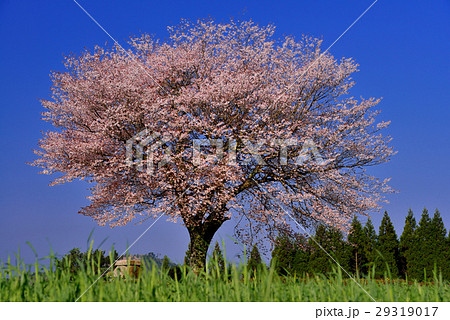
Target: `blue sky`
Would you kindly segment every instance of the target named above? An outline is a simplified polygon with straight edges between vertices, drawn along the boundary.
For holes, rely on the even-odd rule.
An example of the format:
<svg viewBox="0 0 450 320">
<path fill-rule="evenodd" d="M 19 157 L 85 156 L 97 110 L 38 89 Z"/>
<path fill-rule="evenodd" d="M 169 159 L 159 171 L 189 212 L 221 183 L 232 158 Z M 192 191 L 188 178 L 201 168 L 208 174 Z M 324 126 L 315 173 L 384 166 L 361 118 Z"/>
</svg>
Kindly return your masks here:
<svg viewBox="0 0 450 320">
<path fill-rule="evenodd" d="M 63 70 L 63 54 L 78 53 L 84 49 L 113 42 L 72 0 L 46 1 L 0 1 L 0 36 L 2 43 L 0 54 L 0 89 L 1 105 L 0 128 L 0 239 L 0 261 L 21 248 L 21 254 L 28 262 L 34 256 L 25 241 L 30 241 L 41 257 L 49 253 L 50 247 L 60 255 L 75 247 L 86 248 L 86 240 L 93 227 L 96 244 L 107 238 L 102 248 L 110 248 L 112 244 L 120 251 L 133 242 L 151 222 L 112 229 L 98 226 L 90 218 L 77 214 L 78 210 L 87 203 L 87 184 L 79 182 L 48 188 L 51 177 L 37 174 L 39 170 L 26 164 L 36 158 L 33 153 L 42 132 L 51 128 L 40 119 L 41 107 L 38 99 L 49 97 L 50 82 L 49 73 L 53 70 Z M 379 0 L 329 51 L 336 57 L 353 57 L 360 66 L 360 71 L 354 77 L 357 84 L 350 93 L 356 97 L 384 97 L 378 108 L 383 110 L 378 120 L 392 120 L 391 127 L 385 132 L 393 137 L 392 145 L 398 152 L 391 162 L 370 170 L 379 177 L 392 177 L 391 184 L 399 193 L 388 197 L 390 203 L 382 207 L 388 211 L 400 235 L 407 209 L 412 208 L 417 219 L 425 206 L 432 212 L 436 207 L 441 211 L 446 227 L 450 228 L 450 171 L 448 167 L 450 135 L 450 65 L 448 55 L 450 51 L 450 1 L 395 1 Z M 179 24 L 181 18 L 194 20 L 211 16 L 217 21 L 226 22 L 229 18 L 250 19 L 261 25 L 272 23 L 277 27 L 275 36 L 307 34 L 323 38 L 325 48 L 332 44 L 373 1 L 324 1 L 162 1 L 93 1 L 79 0 L 80 4 L 124 47 L 129 36 L 150 33 L 163 40 L 167 35 L 166 26 Z M 182 226 L 159 220 L 132 249 L 133 253 L 153 252 L 167 255 L 176 261 L 182 261 L 188 242 L 188 234 Z M 220 229 L 216 239 L 224 239 L 231 256 L 241 250 L 229 240 L 233 233 L 233 222 L 228 222 Z M 382 215 L 374 213 L 373 220 L 377 228 Z"/>
</svg>

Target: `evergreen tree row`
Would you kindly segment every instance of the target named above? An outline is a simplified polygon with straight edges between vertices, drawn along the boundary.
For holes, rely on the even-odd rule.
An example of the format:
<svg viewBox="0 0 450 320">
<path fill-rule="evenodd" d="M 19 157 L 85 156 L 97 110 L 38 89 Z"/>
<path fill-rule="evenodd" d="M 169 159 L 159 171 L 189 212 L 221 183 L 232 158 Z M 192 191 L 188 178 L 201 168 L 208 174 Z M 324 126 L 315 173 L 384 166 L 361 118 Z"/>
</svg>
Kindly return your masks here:
<svg viewBox="0 0 450 320">
<path fill-rule="evenodd" d="M 347 238 L 337 229 L 321 225 L 317 228 L 313 237 L 306 238 L 300 235 L 290 236 L 281 233 L 276 241 L 272 256 L 276 270 L 280 274 L 296 274 L 300 276 L 305 274 L 328 273 L 341 266 L 350 275 L 366 275 L 370 273 L 378 278 L 387 277 L 391 279 L 400 278 L 422 281 L 432 279 L 436 276 L 442 276 L 443 279 L 450 280 L 450 237 L 447 233 L 441 216 L 437 208 L 432 218 L 425 208 L 418 225 L 411 210 L 409 210 L 401 236 L 399 239 L 387 211 L 384 213 L 378 233 L 369 218 L 364 226 L 355 216 L 352 222 L 350 231 Z"/>
</svg>

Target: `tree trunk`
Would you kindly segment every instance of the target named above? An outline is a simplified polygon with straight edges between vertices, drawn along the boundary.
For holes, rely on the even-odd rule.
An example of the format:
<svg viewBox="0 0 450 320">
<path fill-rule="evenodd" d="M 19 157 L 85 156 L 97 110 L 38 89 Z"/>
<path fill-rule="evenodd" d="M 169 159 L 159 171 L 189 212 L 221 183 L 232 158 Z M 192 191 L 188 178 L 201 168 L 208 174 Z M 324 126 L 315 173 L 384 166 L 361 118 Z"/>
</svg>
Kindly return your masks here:
<svg viewBox="0 0 450 320">
<path fill-rule="evenodd" d="M 203 270 L 205 270 L 207 252 L 210 244 L 214 235 L 226 219 L 222 220 L 206 221 L 196 226 L 188 227 L 188 231 L 190 236 L 190 241 L 187 253 L 186 251 L 185 263 L 191 267 L 195 273 L 199 274 Z"/>
</svg>

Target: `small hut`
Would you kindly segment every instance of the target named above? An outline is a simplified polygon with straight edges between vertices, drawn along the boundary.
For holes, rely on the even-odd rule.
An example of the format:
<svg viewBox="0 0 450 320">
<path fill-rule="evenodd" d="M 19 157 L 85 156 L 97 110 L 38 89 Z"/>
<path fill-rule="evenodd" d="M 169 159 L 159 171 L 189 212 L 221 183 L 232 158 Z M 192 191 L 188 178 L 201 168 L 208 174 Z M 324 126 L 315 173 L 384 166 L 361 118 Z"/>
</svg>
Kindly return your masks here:
<svg viewBox="0 0 450 320">
<path fill-rule="evenodd" d="M 139 275 L 141 271 L 141 260 L 137 258 L 133 258 L 129 257 L 128 258 L 124 258 L 119 260 L 114 263 L 114 268 L 113 275 L 116 277 L 125 277 L 128 275 L 131 277 L 135 278 L 139 277 Z"/>
</svg>

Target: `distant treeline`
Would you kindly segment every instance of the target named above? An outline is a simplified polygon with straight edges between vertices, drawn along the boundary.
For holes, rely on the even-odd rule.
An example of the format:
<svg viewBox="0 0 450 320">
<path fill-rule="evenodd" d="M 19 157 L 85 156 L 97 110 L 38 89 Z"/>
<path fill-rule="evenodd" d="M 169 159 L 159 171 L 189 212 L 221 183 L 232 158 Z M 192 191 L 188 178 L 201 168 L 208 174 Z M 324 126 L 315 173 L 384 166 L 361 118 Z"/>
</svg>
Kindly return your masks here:
<svg viewBox="0 0 450 320">
<path fill-rule="evenodd" d="M 450 281 L 450 238 L 447 233 L 441 216 L 437 208 L 432 218 L 425 208 L 417 225 L 412 211 L 409 210 L 401 236 L 398 238 L 388 213 L 385 212 L 377 235 L 370 218 L 364 226 L 356 217 L 352 222 L 350 231 L 346 239 L 341 231 L 321 225 L 317 228 L 313 237 L 307 238 L 301 235 L 290 236 L 282 234 L 278 236 L 272 254 L 277 272 L 281 274 L 296 274 L 300 276 L 307 274 L 326 273 L 336 268 L 338 262 L 348 273 L 366 275 L 370 273 L 376 277 L 388 277 L 392 279 L 401 278 L 421 281 L 432 279 L 436 276 Z"/>
</svg>

